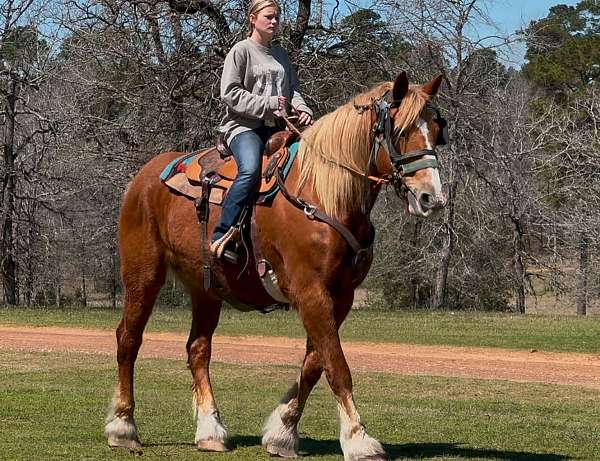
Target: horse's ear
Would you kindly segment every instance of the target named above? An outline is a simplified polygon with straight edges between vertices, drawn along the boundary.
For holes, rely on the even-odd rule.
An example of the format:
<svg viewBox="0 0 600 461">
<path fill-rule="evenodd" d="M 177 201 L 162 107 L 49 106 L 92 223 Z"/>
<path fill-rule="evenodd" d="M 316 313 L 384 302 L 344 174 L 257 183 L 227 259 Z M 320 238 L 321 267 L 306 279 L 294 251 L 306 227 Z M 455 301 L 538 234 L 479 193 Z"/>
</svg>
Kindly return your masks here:
<svg viewBox="0 0 600 461">
<path fill-rule="evenodd" d="M 405 71 L 402 71 L 396 78 L 394 82 L 393 89 L 393 101 L 401 101 L 407 93 L 409 84 L 407 75 Z"/>
<path fill-rule="evenodd" d="M 443 80 L 443 75 L 440 74 L 440 75 L 436 77 L 424 85 L 423 86 L 423 91 L 427 94 L 431 96 L 435 96 L 437 93 Z"/>
</svg>

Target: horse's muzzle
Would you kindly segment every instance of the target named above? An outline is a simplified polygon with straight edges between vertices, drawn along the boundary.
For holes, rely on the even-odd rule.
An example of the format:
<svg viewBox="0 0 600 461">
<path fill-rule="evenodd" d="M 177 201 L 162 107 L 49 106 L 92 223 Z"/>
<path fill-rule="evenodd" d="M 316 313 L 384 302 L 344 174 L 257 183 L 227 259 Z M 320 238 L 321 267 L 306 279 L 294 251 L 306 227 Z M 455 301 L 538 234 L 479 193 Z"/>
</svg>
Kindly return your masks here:
<svg viewBox="0 0 600 461">
<path fill-rule="evenodd" d="M 440 208 L 444 205 L 444 201 L 428 193 L 410 191 L 406 196 L 408 203 L 408 210 L 409 214 L 422 217 L 429 217 L 435 210 Z"/>
<path fill-rule="evenodd" d="M 444 207 L 447 201 L 447 196 L 443 193 L 434 195 L 423 192 L 418 194 L 418 202 L 420 207 L 423 212 L 434 211 L 440 209 Z"/>
</svg>

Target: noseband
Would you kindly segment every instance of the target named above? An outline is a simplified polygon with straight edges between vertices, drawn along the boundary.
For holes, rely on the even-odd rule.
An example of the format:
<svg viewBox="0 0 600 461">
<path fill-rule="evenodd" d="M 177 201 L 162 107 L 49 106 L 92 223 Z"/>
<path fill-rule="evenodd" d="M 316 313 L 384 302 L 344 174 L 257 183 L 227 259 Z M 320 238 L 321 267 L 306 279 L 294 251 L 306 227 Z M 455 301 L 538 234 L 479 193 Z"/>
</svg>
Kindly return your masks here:
<svg viewBox="0 0 600 461">
<path fill-rule="evenodd" d="M 435 146 L 431 149 L 422 149 L 401 153 L 396 148 L 394 144 L 393 125 L 393 118 L 390 113 L 391 109 L 399 107 L 400 101 L 388 101 L 390 93 L 388 90 L 381 98 L 367 105 L 353 105 L 360 114 L 367 110 L 374 110 L 376 115 L 376 122 L 373 129 L 374 137 L 374 142 L 365 173 L 365 194 L 362 205 L 362 211 L 366 212 L 368 207 L 369 181 L 369 173 L 382 146 L 384 147 L 388 155 L 394 171 L 387 179 L 392 184 L 399 195 L 403 195 L 410 190 L 405 181 L 405 176 L 427 168 L 440 168 Z M 436 113 L 435 121 L 441 130 L 436 141 L 436 145 L 447 145 L 447 121 L 441 117 L 438 108 L 433 108 Z M 400 133 L 400 137 L 406 141 L 407 133 Z M 434 158 L 423 158 L 428 155 Z"/>
</svg>

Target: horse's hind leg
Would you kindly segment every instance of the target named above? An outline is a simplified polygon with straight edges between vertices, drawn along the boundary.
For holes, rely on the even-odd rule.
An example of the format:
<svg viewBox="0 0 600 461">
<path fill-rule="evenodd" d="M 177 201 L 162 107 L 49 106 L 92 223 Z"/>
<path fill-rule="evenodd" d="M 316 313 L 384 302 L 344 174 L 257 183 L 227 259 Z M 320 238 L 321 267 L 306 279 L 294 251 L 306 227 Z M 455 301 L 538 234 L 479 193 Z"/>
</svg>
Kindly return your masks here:
<svg viewBox="0 0 600 461">
<path fill-rule="evenodd" d="M 306 351 L 299 378 L 291 387 L 284 396 L 279 406 L 272 412 L 263 429 L 262 445 L 270 454 L 283 457 L 297 457 L 299 439 L 297 426 L 308 398 L 313 388 L 319 380 L 323 370 L 319 359 L 310 339 L 307 338 Z"/>
<path fill-rule="evenodd" d="M 188 365 L 193 377 L 193 401 L 196 426 L 195 442 L 199 450 L 220 452 L 227 451 L 226 444 L 227 433 L 222 423 L 214 397 L 210 380 L 209 367 L 211 356 L 211 350 L 212 336 L 219 320 L 221 301 L 210 297 L 202 292 L 192 293 L 193 314 L 192 325 L 186 348 L 188 353 Z"/>
<path fill-rule="evenodd" d="M 150 239 L 141 238 L 137 235 L 132 235 L 130 240 L 121 234 L 121 267 L 125 293 L 122 318 L 116 331 L 119 381 L 106 422 L 105 431 L 110 447 L 122 447 L 135 451 L 142 452 L 134 419 L 134 367 L 138 352 L 142 342 L 142 335 L 158 293 L 165 280 L 166 267 L 162 251 L 151 244 Z M 129 247 L 126 243 L 133 243 Z M 140 249 L 140 241 L 143 245 Z"/>
</svg>

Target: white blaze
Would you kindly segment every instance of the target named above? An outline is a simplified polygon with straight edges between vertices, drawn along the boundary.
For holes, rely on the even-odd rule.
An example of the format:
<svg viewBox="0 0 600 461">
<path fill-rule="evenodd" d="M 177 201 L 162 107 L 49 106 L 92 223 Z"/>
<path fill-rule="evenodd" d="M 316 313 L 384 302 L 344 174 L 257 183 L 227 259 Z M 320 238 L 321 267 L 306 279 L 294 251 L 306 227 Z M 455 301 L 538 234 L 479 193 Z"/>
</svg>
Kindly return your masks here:
<svg viewBox="0 0 600 461">
<path fill-rule="evenodd" d="M 419 118 L 416 123 L 424 139 L 426 144 L 425 148 L 429 150 L 433 150 L 435 146 L 432 145 L 430 138 L 430 134 L 427 122 L 423 119 Z M 433 189 L 436 197 L 441 196 L 442 192 L 442 186 L 440 177 L 439 172 L 437 168 L 427 168 L 431 175 Z M 422 158 L 429 159 L 434 159 L 435 157 L 431 155 L 427 155 Z"/>
</svg>

